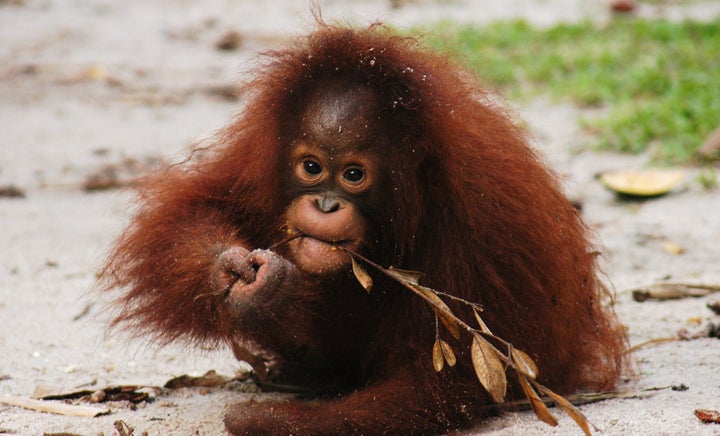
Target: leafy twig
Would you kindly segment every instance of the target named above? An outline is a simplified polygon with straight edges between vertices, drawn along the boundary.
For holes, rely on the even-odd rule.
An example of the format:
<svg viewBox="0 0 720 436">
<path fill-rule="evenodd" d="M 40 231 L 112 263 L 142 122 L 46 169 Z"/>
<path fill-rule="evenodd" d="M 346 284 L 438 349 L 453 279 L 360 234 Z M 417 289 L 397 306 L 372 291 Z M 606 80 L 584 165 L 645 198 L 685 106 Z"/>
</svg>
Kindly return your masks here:
<svg viewBox="0 0 720 436">
<path fill-rule="evenodd" d="M 459 339 L 461 328 L 472 335 L 471 358 L 478 380 L 496 403 L 504 403 L 507 387 L 506 366 L 514 369 L 524 393 L 537 417 L 544 422 L 555 427 L 558 423 L 538 394 L 539 392 L 550 398 L 573 419 L 586 435 L 591 434 L 589 421 L 572 403 L 537 381 L 538 367 L 530 356 L 507 341 L 494 335 L 483 321 L 478 311 L 479 305 L 421 285 L 418 281 L 423 277 L 423 273 L 392 268 L 385 268 L 344 246 L 337 246 L 351 255 L 353 270 L 360 283 L 369 293 L 372 287 L 372 278 L 356 260 L 359 260 L 394 280 L 426 301 L 446 328 L 454 337 Z M 456 358 L 449 344 L 440 339 L 436 320 L 436 339 L 433 346 L 432 355 L 433 367 L 438 372 L 443 370 L 445 361 L 450 366 L 454 366 Z M 440 296 L 453 299 L 471 307 L 480 329 L 473 328 L 456 316 Z M 507 347 L 507 353 L 500 350 L 488 340 L 489 337 Z"/>
</svg>

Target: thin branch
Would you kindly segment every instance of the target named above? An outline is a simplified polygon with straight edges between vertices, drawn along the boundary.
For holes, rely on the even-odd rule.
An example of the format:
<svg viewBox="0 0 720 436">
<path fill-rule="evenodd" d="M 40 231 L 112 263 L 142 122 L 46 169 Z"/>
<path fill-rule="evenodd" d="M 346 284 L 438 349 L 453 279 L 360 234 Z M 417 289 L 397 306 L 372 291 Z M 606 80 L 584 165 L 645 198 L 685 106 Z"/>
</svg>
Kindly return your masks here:
<svg viewBox="0 0 720 436">
<path fill-rule="evenodd" d="M 668 342 L 680 341 L 682 339 L 678 337 L 663 337 L 659 338 L 656 338 L 644 341 L 628 348 L 626 351 L 627 354 L 633 353 L 643 347 L 654 344 L 658 344 Z"/>
<path fill-rule="evenodd" d="M 289 234 L 284 238 L 272 245 L 267 248 L 267 250 L 273 250 L 285 244 L 286 244 L 295 239 L 306 236 L 304 233 L 300 232 L 293 232 Z"/>
</svg>

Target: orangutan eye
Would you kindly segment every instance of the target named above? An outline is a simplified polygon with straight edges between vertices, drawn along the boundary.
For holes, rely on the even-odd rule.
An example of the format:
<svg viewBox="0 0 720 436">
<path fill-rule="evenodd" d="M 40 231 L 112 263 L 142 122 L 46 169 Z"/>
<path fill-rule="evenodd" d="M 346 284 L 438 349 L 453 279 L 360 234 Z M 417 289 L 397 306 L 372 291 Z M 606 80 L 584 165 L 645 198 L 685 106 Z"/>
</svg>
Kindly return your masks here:
<svg viewBox="0 0 720 436">
<path fill-rule="evenodd" d="M 317 162 L 312 160 L 307 159 L 302 162 L 303 166 L 303 169 L 307 174 L 315 176 L 320 174 L 323 170 L 321 165 Z"/>
<path fill-rule="evenodd" d="M 351 167 L 346 170 L 343 174 L 343 179 L 351 183 L 357 184 L 364 180 L 365 176 L 365 173 L 363 169 L 358 167 Z"/>
</svg>

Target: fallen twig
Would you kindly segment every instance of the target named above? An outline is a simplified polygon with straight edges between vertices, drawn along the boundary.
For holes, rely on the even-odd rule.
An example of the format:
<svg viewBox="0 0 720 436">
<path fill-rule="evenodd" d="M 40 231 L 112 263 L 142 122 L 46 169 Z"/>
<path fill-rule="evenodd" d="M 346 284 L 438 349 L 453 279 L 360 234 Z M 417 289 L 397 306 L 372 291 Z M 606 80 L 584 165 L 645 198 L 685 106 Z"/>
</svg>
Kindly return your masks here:
<svg viewBox="0 0 720 436">
<path fill-rule="evenodd" d="M 682 340 L 678 337 L 663 337 L 661 338 L 655 338 L 641 342 L 641 343 L 634 345 L 628 348 L 626 352 L 628 354 L 632 353 L 644 347 L 649 345 L 653 345 L 668 342 L 672 342 Z"/>
<path fill-rule="evenodd" d="M 94 417 L 110 413 L 110 409 L 91 406 L 73 405 L 62 403 L 11 396 L 5 396 L 0 398 L 0 402 L 10 405 L 21 407 L 32 410 L 57 414 L 84 417 Z"/>
<path fill-rule="evenodd" d="M 660 300 L 679 299 L 691 297 L 701 297 L 706 296 L 712 293 L 720 291 L 720 285 L 689 284 L 685 283 L 660 283 L 632 290 L 633 299 L 638 302 L 643 302 L 649 299 Z"/>
</svg>

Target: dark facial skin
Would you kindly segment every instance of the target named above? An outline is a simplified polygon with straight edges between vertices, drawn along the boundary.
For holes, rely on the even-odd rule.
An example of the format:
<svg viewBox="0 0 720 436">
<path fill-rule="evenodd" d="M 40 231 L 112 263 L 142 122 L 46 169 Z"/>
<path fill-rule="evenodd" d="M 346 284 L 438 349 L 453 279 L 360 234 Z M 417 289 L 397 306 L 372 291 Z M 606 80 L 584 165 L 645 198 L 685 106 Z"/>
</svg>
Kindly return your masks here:
<svg viewBox="0 0 720 436">
<path fill-rule="evenodd" d="M 291 231 L 298 231 L 308 236 L 290 242 L 291 257 L 300 270 L 314 274 L 324 274 L 339 270 L 349 262 L 349 255 L 328 242 L 333 242 L 354 250 L 362 246 L 369 234 L 368 213 L 379 200 L 378 186 L 382 177 L 382 162 L 376 147 L 383 142 L 377 99 L 371 90 L 355 86 L 348 88 L 338 85 L 330 85 L 313 97 L 301 119 L 298 138 L 293 143 L 289 158 L 289 180 L 295 191 L 293 200 L 287 211 L 287 224 Z"/>
</svg>

